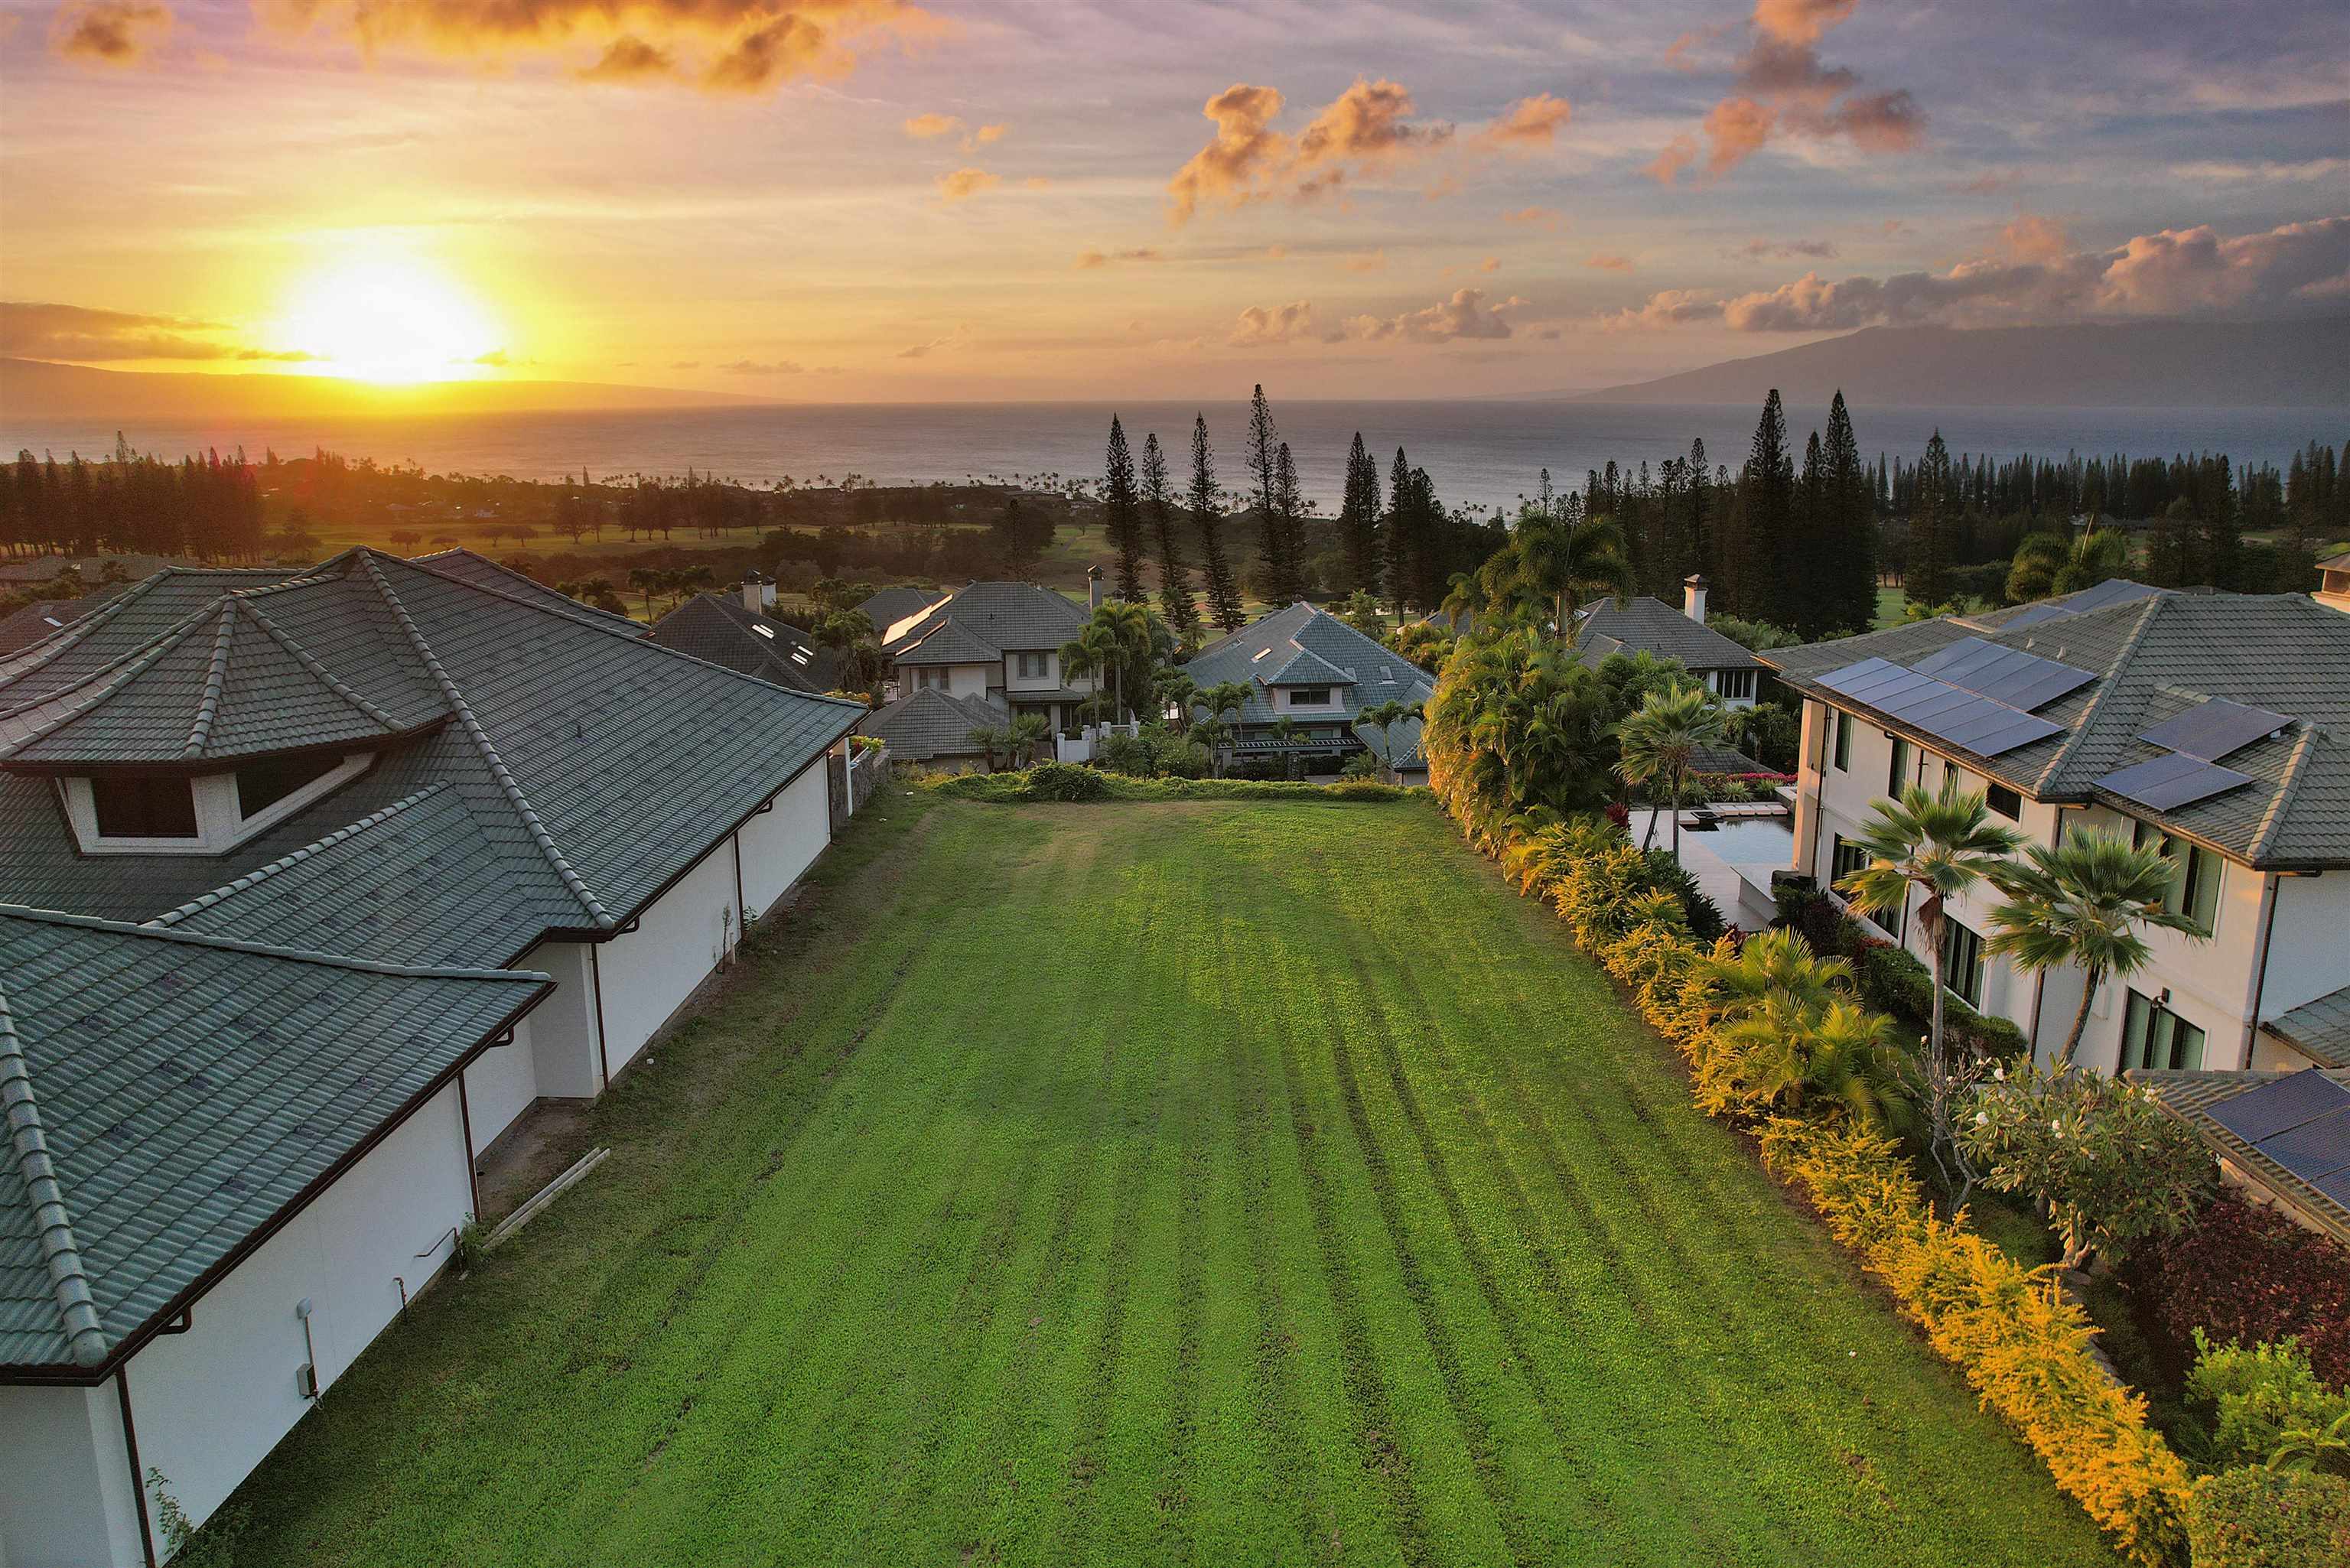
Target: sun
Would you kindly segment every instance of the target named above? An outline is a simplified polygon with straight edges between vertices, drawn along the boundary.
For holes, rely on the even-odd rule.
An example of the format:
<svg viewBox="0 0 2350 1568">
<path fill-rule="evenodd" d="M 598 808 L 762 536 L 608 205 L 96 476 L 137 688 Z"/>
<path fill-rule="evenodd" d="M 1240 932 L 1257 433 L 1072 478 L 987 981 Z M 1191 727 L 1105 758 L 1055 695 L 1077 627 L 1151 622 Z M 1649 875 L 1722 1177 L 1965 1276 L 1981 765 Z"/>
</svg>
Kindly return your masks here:
<svg viewBox="0 0 2350 1568">
<path fill-rule="evenodd" d="M 303 366 L 314 372 L 386 383 L 468 379 L 481 375 L 501 347 L 494 323 L 459 286 L 428 264 L 407 258 L 348 261 L 306 278 L 271 336 L 286 354 L 307 356 Z"/>
</svg>

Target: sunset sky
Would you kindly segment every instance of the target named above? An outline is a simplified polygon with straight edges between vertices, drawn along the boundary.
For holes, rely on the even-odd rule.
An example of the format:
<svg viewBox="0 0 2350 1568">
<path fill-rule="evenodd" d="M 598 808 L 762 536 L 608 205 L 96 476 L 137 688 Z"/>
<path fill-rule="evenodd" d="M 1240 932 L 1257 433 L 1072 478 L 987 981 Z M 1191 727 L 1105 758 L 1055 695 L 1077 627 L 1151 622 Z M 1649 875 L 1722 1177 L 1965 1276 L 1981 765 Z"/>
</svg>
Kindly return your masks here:
<svg viewBox="0 0 2350 1568">
<path fill-rule="evenodd" d="M 2350 310 L 2350 11 L 2337 0 L 2045 4 L 2045 0 L 1671 0 L 1657 5 L 1103 4 L 853 0 L 77 0 L 0 11 L 0 352 L 131 369 L 279 370 L 620 381 L 804 400 L 1222 395 L 1263 379 L 1292 397 L 1479 395 L 1602 387 L 1883 321 L 1979 324 L 2184 315 L 2244 319 Z"/>
</svg>

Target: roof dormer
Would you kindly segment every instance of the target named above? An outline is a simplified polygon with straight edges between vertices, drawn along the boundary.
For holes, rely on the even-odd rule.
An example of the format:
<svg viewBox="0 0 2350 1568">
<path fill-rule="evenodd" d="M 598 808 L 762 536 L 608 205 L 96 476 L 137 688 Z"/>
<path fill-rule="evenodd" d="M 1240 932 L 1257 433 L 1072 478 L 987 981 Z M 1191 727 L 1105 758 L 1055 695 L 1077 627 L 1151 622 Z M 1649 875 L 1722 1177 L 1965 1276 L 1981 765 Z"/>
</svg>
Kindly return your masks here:
<svg viewBox="0 0 2350 1568">
<path fill-rule="evenodd" d="M 78 847 L 84 854 L 161 854 L 216 855 L 231 850 L 366 772 L 373 753 L 313 752 L 255 756 L 232 768 L 202 771 L 131 767 L 63 774 L 56 778 L 60 802 Z"/>
</svg>

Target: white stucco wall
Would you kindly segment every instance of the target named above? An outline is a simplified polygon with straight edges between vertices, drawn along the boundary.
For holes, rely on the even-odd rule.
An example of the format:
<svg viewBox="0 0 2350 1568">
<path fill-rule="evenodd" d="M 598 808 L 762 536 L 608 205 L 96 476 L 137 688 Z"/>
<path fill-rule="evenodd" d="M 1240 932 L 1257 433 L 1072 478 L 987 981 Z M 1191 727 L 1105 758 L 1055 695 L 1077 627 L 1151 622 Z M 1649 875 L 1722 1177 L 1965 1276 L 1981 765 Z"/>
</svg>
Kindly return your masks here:
<svg viewBox="0 0 2350 1568">
<path fill-rule="evenodd" d="M 825 767 L 834 764 L 827 758 L 772 798 L 773 810 L 751 817 L 739 831 L 743 898 L 751 919 L 763 915 L 818 856 L 829 841 L 830 827 Z"/>
<path fill-rule="evenodd" d="M 548 973 L 557 985 L 527 1019 L 536 1095 L 555 1098 L 589 1098 L 600 1092 L 602 1081 L 599 1065 L 593 975 L 588 943 L 549 940 L 534 948 L 513 967 Z M 477 1136 L 477 1146 L 486 1144 L 486 1137 Z"/>
<path fill-rule="evenodd" d="M 488 1050 L 465 1069 L 466 1108 L 470 1116 L 473 1153 L 478 1155 L 535 1103 L 538 1093 L 530 1018 L 517 1023 L 514 1043 Z"/>
<path fill-rule="evenodd" d="M 601 945 L 597 960 L 601 971 L 606 1063 L 616 1076 L 739 939 L 740 921 L 735 904 L 734 859 L 730 841 L 724 839 L 639 918 L 638 929 Z"/>
<path fill-rule="evenodd" d="M 310 1407 L 296 1387 L 296 1371 L 309 1357 L 296 1303 L 307 1298 L 319 1388 L 328 1389 L 400 1310 L 402 1280 L 412 1297 L 448 1260 L 452 1229 L 473 1206 L 455 1083 L 436 1094 L 195 1303 L 189 1330 L 151 1339 L 127 1366 L 140 1469 L 161 1471 L 172 1494 L 196 1521 L 209 1516 Z M 6 1568 L 137 1568 L 142 1558 L 114 1383 L 89 1389 L 0 1388 L 0 1542 L 6 1542 Z"/>
<path fill-rule="evenodd" d="M 0 1568 L 143 1568 L 127 1458 L 122 1446 L 118 1392 L 112 1381 L 92 1387 L 0 1386 Z"/>
</svg>

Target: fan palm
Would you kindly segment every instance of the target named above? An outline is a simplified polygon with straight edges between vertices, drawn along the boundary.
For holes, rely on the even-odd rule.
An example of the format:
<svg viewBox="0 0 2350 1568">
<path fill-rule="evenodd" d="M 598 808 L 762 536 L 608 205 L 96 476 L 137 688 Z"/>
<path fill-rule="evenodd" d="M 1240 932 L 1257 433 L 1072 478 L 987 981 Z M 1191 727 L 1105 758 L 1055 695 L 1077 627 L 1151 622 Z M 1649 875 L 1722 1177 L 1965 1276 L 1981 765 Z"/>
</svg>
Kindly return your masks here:
<svg viewBox="0 0 2350 1568">
<path fill-rule="evenodd" d="M 1301 732 L 1300 727 L 1293 718 L 1284 715 L 1276 718 L 1272 727 L 1273 737 L 1281 748 L 1284 779 L 1295 777 L 1298 760 L 1291 749 Z"/>
<path fill-rule="evenodd" d="M 1178 733 L 1186 732 L 1191 727 L 1193 705 L 1200 700 L 1200 690 L 1193 677 L 1179 670 L 1171 670 L 1162 673 L 1157 680 L 1157 690 L 1163 710 L 1170 715 L 1170 722 Z"/>
<path fill-rule="evenodd" d="M 968 740 L 983 752 L 985 770 L 992 774 L 996 770 L 996 759 L 999 752 L 1006 751 L 1010 745 L 1010 736 L 1003 726 L 988 725 L 975 727 L 968 732 Z"/>
<path fill-rule="evenodd" d="M 1361 711 L 1357 721 L 1357 728 L 1376 730 L 1380 735 L 1380 759 L 1391 773 L 1394 767 L 1393 726 L 1409 720 L 1424 720 L 1424 704 L 1390 700 Z"/>
<path fill-rule="evenodd" d="M 1615 726 L 1620 753 L 1616 771 L 1627 785 L 1661 785 L 1671 821 L 1671 851 L 1678 864 L 1680 826 L 1679 807 L 1690 772 L 1700 749 L 1721 742 L 1725 716 L 1712 694 L 1693 685 L 1672 691 L 1650 691 L 1640 707 Z M 1652 836 L 1657 816 L 1652 809 L 1647 833 Z"/>
<path fill-rule="evenodd" d="M 1820 958 L 1800 934 L 1785 928 L 1761 932 L 1744 941 L 1734 956 L 1708 958 L 1703 970 L 1728 1021 L 1736 1021 L 1756 1014 L 1773 996 L 1790 997 L 1800 1006 L 1819 1011 L 1852 990 L 1854 967 L 1844 958 Z"/>
<path fill-rule="evenodd" d="M 1115 626 L 1103 620 L 1097 611 L 1095 618 L 1083 627 L 1076 638 L 1064 644 L 1058 652 L 1065 680 L 1107 675 L 1112 679 L 1114 691 L 1122 675 L 1123 656 L 1127 650 Z"/>
<path fill-rule="evenodd" d="M 1051 738 L 1053 732 L 1051 722 L 1040 714 L 1028 713 L 1016 716 L 1011 722 L 1006 732 L 1016 765 L 1024 766 L 1034 760 L 1035 751 L 1039 743 Z"/>
<path fill-rule="evenodd" d="M 1222 746 L 1216 753 L 1221 759 L 1216 775 L 1222 777 L 1230 766 L 1230 749 L 1237 742 L 1239 718 L 1253 693 L 1253 685 L 1243 681 L 1225 681 L 1210 687 L 1201 698 L 1212 718 L 1220 722 Z M 1233 716 L 1230 724 L 1222 724 L 1223 715 L 1229 712 Z"/>
<path fill-rule="evenodd" d="M 2179 871 L 2175 861 L 2154 847 L 2136 848 L 2117 836 L 2074 830 L 2059 846 L 2027 846 L 2023 860 L 1993 867 L 1987 874 L 2007 900 L 1991 918 L 1997 930 L 1986 946 L 1993 952 L 2008 954 L 2025 970 L 2040 971 L 2075 964 L 2086 973 L 2081 1000 L 2057 1059 L 2060 1073 L 2073 1064 L 2099 986 L 2108 974 L 2126 979 L 2151 960 L 2151 950 L 2138 930 L 2144 926 L 2176 930 L 2200 940 L 2207 935 L 2189 916 L 2164 908 L 2164 898 Z"/>
</svg>

